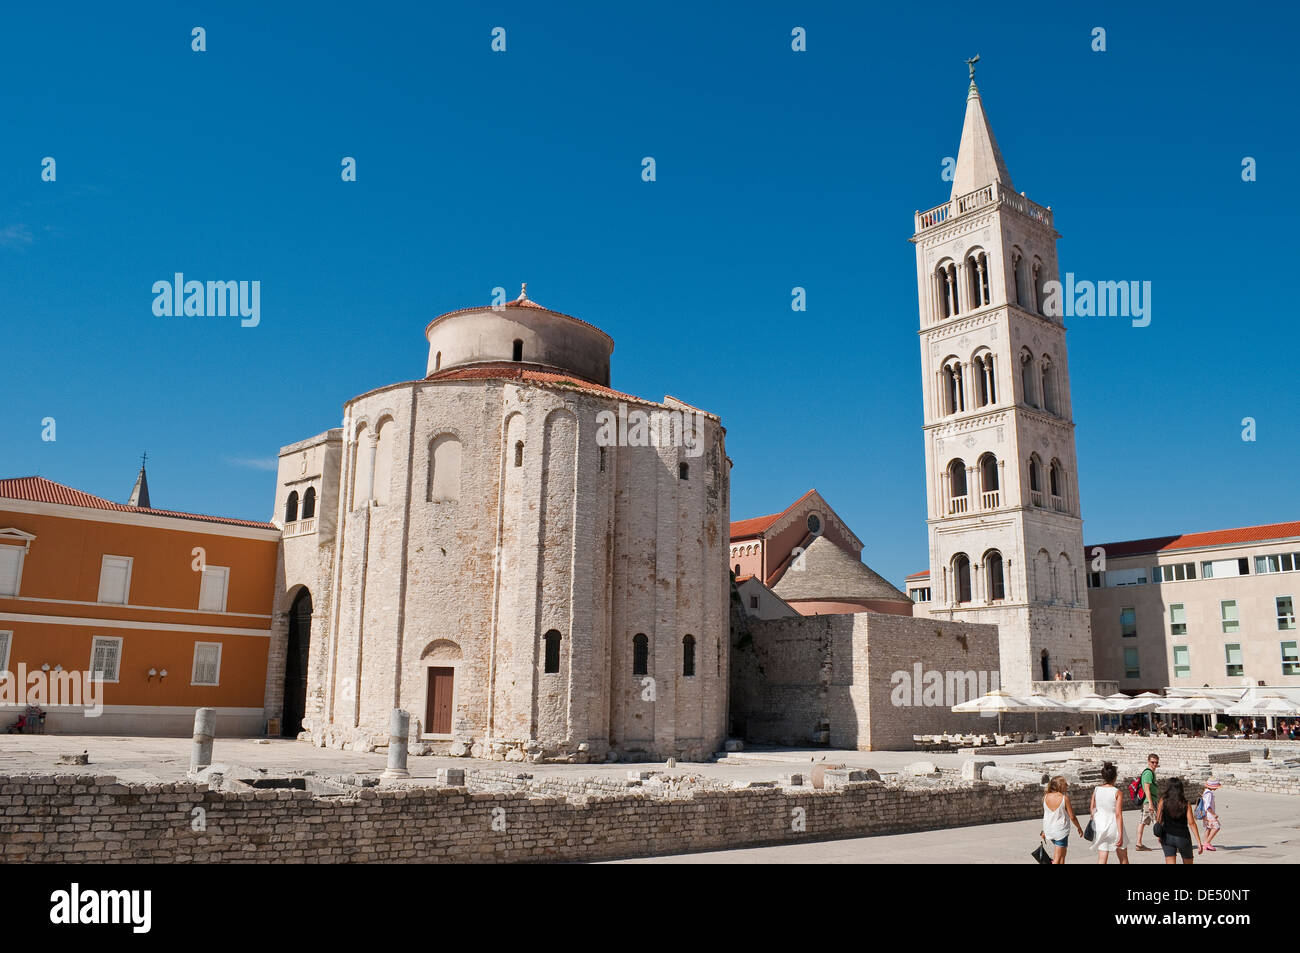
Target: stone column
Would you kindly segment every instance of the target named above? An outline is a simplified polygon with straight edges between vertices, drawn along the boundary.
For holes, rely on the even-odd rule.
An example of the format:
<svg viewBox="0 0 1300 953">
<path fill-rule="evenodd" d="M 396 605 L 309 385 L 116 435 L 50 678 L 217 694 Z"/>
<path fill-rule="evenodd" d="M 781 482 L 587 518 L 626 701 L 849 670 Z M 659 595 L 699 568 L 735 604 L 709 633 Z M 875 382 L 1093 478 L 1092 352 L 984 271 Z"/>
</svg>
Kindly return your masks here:
<svg viewBox="0 0 1300 953">
<path fill-rule="evenodd" d="M 382 778 L 409 778 L 411 773 L 407 770 L 408 740 L 410 721 L 409 713 L 401 709 L 392 709 L 390 717 L 390 731 L 387 766 Z"/>
<path fill-rule="evenodd" d="M 190 771 L 196 772 L 211 765 L 215 728 L 215 708 L 197 708 L 195 714 Z"/>
</svg>

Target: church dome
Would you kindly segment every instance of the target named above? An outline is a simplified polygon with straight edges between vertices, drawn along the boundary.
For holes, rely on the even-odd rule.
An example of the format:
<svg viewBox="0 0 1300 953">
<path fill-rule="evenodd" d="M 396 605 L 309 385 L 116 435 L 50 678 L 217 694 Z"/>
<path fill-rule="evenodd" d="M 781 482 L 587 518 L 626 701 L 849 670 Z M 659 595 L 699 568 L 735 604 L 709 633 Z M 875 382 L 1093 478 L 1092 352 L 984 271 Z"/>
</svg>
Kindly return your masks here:
<svg viewBox="0 0 1300 953">
<path fill-rule="evenodd" d="M 526 284 L 518 298 L 501 306 L 472 307 L 449 312 L 434 319 L 426 328 L 429 351 L 427 376 L 432 378 L 450 369 L 479 364 L 510 363 L 566 373 L 608 387 L 610 379 L 610 358 L 614 345 L 613 339 L 593 325 L 574 317 L 548 309 L 526 298 Z"/>
</svg>

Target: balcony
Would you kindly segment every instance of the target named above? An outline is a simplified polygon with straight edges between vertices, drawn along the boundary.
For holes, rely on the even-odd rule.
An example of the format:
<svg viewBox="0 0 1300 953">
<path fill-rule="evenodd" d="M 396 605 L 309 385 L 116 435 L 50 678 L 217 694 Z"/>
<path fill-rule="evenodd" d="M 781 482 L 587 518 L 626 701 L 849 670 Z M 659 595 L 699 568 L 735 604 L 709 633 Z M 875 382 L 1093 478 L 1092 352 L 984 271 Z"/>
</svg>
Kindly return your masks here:
<svg viewBox="0 0 1300 953">
<path fill-rule="evenodd" d="M 984 510 L 992 510 L 998 508 L 1000 504 L 1000 492 L 996 490 L 992 491 L 986 491 L 981 494 L 981 505 Z"/>
<path fill-rule="evenodd" d="M 1051 499 L 1052 509 L 1061 513 L 1066 513 L 1068 512 L 1065 500 L 1059 496 L 1053 495 Z"/>
<path fill-rule="evenodd" d="M 1030 490 L 1031 503 L 1033 506 L 1042 508 L 1044 505 L 1044 497 L 1042 491 L 1038 490 Z"/>
<path fill-rule="evenodd" d="M 296 521 L 286 524 L 282 533 L 282 538 L 288 538 L 313 534 L 317 532 L 317 520 L 314 518 Z"/>
<path fill-rule="evenodd" d="M 955 515 L 964 514 L 968 512 L 968 497 L 964 495 L 963 496 L 955 497 L 950 500 L 949 507 L 949 515 Z"/>
<path fill-rule="evenodd" d="M 993 184 L 960 196 L 924 212 L 917 212 L 915 216 L 915 227 L 918 234 L 938 226 L 966 212 L 994 205 L 1005 205 L 1033 220 L 1050 227 L 1054 227 L 1051 209 L 1043 207 L 999 184 Z"/>
</svg>

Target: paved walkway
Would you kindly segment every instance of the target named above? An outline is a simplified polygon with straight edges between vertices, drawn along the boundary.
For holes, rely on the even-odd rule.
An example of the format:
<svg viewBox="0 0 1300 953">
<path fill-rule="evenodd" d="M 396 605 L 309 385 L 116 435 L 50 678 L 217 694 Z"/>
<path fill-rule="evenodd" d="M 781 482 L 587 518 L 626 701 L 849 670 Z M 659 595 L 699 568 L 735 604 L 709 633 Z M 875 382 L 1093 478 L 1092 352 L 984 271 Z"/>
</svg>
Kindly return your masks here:
<svg viewBox="0 0 1300 953">
<path fill-rule="evenodd" d="M 0 734 L 0 775 L 12 773 L 114 775 L 126 782 L 184 781 L 189 765 L 191 742 L 188 738 Z M 771 780 L 795 772 L 807 772 L 816 762 L 895 773 L 903 766 L 923 759 L 956 769 L 971 756 L 952 753 L 929 755 L 916 752 L 856 752 L 816 748 L 749 751 L 721 763 L 678 762 L 672 773 L 728 780 Z M 381 774 L 386 765 L 386 753 L 367 754 L 312 747 L 309 743 L 283 739 L 217 739 L 214 745 L 213 761 L 267 769 L 271 775 L 311 770 L 323 775 Z M 433 777 L 438 768 L 454 767 L 517 771 L 539 776 L 555 774 L 577 777 L 625 778 L 629 769 L 668 771 L 665 763 L 562 765 L 411 756 L 407 765 L 413 777 Z M 1068 753 L 997 757 L 998 763 L 1067 759 Z M 88 752 L 90 763 L 84 767 L 57 764 L 59 754 Z"/>
<path fill-rule="evenodd" d="M 1038 842 L 1040 820 L 1031 820 L 913 833 L 801 844 L 632 859 L 618 863 L 833 864 L 851 863 L 910 864 L 956 863 L 967 864 L 1033 864 L 1030 854 Z M 1218 851 L 1195 856 L 1195 864 L 1300 863 L 1300 807 L 1295 797 L 1224 788 L 1219 791 L 1218 800 L 1224 828 L 1215 841 Z M 1076 833 L 1071 835 L 1067 864 L 1096 864 L 1097 856 Z M 1143 842 L 1157 849 L 1150 852 L 1129 851 L 1130 862 L 1144 865 L 1163 864 L 1164 858 L 1148 828 Z M 1137 813 L 1125 812 L 1126 832 L 1131 840 L 1137 833 Z M 1112 854 L 1108 862 L 1114 866 L 1118 860 Z M 1086 826 L 1087 816 L 1080 816 L 1080 822 Z"/>
</svg>

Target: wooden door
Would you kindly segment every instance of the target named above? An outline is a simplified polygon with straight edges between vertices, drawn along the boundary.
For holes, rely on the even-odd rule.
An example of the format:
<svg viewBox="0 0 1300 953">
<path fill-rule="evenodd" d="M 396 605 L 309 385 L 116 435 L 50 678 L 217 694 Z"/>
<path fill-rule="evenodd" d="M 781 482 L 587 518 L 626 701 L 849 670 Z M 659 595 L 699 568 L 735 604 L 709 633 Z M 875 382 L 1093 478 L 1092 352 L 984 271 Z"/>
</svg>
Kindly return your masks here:
<svg viewBox="0 0 1300 953">
<path fill-rule="evenodd" d="M 430 667 L 427 671 L 427 685 L 425 723 L 427 732 L 433 734 L 450 734 L 452 730 L 452 713 L 454 678 L 454 669 L 450 667 Z"/>
</svg>

